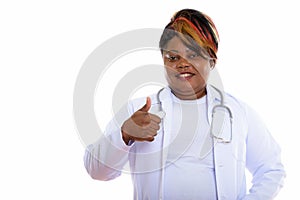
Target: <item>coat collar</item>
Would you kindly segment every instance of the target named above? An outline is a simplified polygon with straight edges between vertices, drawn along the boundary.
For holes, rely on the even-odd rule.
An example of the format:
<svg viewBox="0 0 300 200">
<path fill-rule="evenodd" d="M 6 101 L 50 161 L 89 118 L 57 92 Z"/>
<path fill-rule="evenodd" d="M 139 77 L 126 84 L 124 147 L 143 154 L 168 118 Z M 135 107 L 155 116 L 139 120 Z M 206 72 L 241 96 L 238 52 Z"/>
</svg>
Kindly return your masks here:
<svg viewBox="0 0 300 200">
<path fill-rule="evenodd" d="M 214 106 L 221 103 L 223 97 L 223 101 L 225 102 L 224 95 L 225 97 L 223 90 L 216 87 L 212 85 L 208 84 L 206 87 L 207 93 L 207 106 L 208 110 L 207 115 L 207 119 L 210 125 L 211 123 L 212 110 Z M 172 93 L 170 87 L 165 87 L 161 92 L 157 98 L 157 102 L 158 101 L 162 103 L 162 107 L 164 111 L 171 112 L 173 104 L 172 103 Z M 173 115 L 168 115 L 171 116 Z"/>
<path fill-rule="evenodd" d="M 222 98 L 224 98 L 224 91 L 222 89 L 218 88 L 215 86 L 211 85 L 207 85 L 206 87 L 207 93 L 207 98 L 209 105 L 210 105 L 217 101 L 218 103 L 222 101 Z"/>
</svg>

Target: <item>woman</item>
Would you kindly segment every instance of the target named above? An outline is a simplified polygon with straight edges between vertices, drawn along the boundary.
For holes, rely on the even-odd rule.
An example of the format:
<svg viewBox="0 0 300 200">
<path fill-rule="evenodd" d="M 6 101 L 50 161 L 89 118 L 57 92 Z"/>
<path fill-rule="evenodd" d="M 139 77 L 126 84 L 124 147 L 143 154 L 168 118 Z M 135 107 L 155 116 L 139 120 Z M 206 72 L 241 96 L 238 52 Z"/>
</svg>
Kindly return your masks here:
<svg viewBox="0 0 300 200">
<path fill-rule="evenodd" d="M 85 166 L 88 172 L 94 179 L 103 180 L 110 180 L 119 176 L 128 160 L 134 187 L 134 199 L 203 199 L 207 200 L 222 199 L 273 199 L 282 186 L 285 175 L 284 169 L 280 159 L 280 149 L 257 114 L 249 106 L 228 94 L 224 94 L 218 89 L 207 84 L 208 76 L 216 64 L 219 37 L 215 25 L 208 16 L 198 11 L 190 9 L 185 9 L 176 13 L 166 27 L 161 37 L 160 46 L 165 67 L 168 86 L 156 94 L 145 99 L 138 99 L 129 103 L 128 107 L 116 115 L 114 120 L 109 123 L 104 136 L 95 143 L 88 146 L 85 156 Z M 245 174 L 247 168 L 253 175 L 252 186 L 247 193 Z M 164 117 L 154 113 L 159 108 L 164 111 Z M 211 117 L 218 110 L 218 117 Z"/>
</svg>

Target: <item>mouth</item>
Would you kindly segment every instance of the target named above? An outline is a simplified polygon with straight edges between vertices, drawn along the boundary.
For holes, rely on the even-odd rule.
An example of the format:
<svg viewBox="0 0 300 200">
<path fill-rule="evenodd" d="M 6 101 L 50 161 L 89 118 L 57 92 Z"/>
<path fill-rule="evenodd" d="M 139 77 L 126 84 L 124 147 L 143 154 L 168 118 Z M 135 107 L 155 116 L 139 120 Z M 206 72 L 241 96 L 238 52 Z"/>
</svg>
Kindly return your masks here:
<svg viewBox="0 0 300 200">
<path fill-rule="evenodd" d="M 181 80 L 185 81 L 190 79 L 196 74 L 189 72 L 184 72 L 177 74 L 176 77 Z"/>
</svg>

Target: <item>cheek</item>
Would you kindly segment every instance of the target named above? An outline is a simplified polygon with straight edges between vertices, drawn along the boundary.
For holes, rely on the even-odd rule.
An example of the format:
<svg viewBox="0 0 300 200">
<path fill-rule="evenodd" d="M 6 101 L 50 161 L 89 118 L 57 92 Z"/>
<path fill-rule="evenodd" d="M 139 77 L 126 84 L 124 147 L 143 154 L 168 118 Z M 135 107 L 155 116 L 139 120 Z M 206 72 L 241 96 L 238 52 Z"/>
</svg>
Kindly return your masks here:
<svg viewBox="0 0 300 200">
<path fill-rule="evenodd" d="M 165 73 L 168 75 L 173 75 L 177 72 L 176 71 L 172 66 L 166 66 L 165 64 L 164 70 L 165 68 Z"/>
<path fill-rule="evenodd" d="M 208 77 L 210 73 L 211 69 L 208 64 L 204 69 L 204 73 L 206 77 L 207 76 Z"/>
<path fill-rule="evenodd" d="M 207 81 L 210 73 L 210 69 L 209 65 L 205 65 L 207 66 L 202 67 L 204 66 L 195 68 L 197 69 L 199 74 L 201 75 L 202 79 L 205 79 L 203 80 Z"/>
</svg>

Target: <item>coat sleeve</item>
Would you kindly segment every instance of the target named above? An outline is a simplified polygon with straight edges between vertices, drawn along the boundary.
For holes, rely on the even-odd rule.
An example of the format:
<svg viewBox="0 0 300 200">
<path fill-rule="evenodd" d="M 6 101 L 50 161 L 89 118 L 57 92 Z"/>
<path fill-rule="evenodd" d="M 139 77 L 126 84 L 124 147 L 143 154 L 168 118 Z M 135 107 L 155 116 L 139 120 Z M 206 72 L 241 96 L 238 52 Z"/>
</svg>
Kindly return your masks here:
<svg viewBox="0 0 300 200">
<path fill-rule="evenodd" d="M 284 168 L 282 164 L 280 155 L 281 151 L 279 146 L 273 138 L 264 124 L 256 112 L 248 106 L 246 106 L 246 113 L 248 124 L 248 128 L 246 160 L 246 166 L 253 176 L 252 181 L 252 186 L 249 191 L 249 194 L 243 200 L 257 200 L 261 199 L 265 200 L 274 199 L 280 189 L 283 185 L 283 181 L 285 177 L 285 173 Z"/>
<path fill-rule="evenodd" d="M 132 104 L 122 108 L 114 117 L 109 123 L 106 128 L 104 133 L 95 143 L 88 145 L 85 151 L 84 158 L 84 164 L 87 171 L 92 178 L 97 180 L 101 180 L 105 181 L 113 179 L 121 175 L 123 169 L 128 160 L 128 156 L 131 146 L 127 146 L 123 141 L 120 128 L 124 121 L 130 117 L 133 112 Z"/>
</svg>

